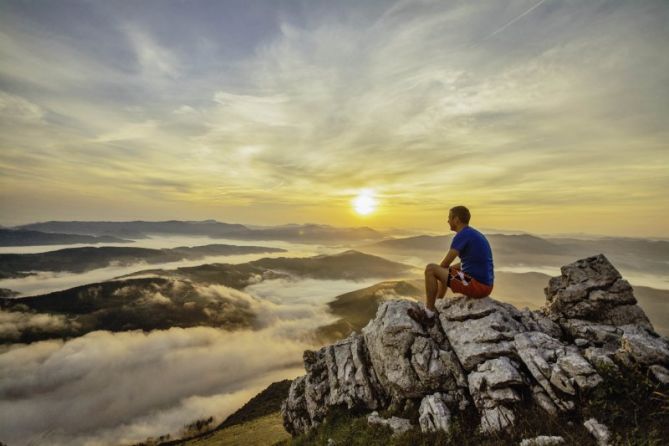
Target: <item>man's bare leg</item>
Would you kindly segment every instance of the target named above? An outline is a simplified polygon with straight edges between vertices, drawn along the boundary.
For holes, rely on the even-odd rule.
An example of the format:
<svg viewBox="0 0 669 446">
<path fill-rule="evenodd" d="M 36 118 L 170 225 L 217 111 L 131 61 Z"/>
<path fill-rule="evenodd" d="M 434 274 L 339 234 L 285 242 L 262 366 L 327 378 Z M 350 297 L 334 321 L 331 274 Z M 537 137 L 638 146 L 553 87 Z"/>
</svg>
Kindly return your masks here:
<svg viewBox="0 0 669 446">
<path fill-rule="evenodd" d="M 436 264 L 429 264 L 425 270 L 426 301 L 426 308 L 432 312 L 436 311 L 435 304 L 436 298 L 443 298 L 446 292 L 446 288 L 444 285 L 449 273 L 448 269 Z"/>
<path fill-rule="evenodd" d="M 440 279 L 438 282 L 438 288 L 437 299 L 443 299 L 446 293 L 448 288 L 445 285 Z"/>
</svg>

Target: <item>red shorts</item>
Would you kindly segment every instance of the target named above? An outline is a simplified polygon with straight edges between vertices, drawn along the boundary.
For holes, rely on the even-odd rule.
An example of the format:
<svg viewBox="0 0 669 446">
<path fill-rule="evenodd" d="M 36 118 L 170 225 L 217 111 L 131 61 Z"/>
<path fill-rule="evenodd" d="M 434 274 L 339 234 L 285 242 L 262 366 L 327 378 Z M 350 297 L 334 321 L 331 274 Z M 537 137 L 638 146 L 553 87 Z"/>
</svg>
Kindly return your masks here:
<svg viewBox="0 0 669 446">
<path fill-rule="evenodd" d="M 486 285 L 478 281 L 462 271 L 458 268 L 454 267 L 449 267 L 449 276 L 447 286 L 452 289 L 455 293 L 459 293 L 472 298 L 482 298 L 490 295 L 494 286 L 490 285 Z"/>
</svg>

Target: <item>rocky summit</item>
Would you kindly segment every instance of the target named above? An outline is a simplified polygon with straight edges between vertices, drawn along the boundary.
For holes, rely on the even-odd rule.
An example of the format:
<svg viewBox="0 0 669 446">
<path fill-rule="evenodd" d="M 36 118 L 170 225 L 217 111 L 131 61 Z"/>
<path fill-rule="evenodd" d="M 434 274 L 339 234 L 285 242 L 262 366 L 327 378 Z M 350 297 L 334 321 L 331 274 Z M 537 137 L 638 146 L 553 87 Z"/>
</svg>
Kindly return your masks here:
<svg viewBox="0 0 669 446">
<path fill-rule="evenodd" d="M 406 310 L 419 307 L 418 303 L 408 300 L 390 300 L 381 304 L 374 318 L 358 333 L 319 350 L 304 352 L 305 375 L 295 379 L 282 406 L 283 426 L 293 435 L 302 434 L 319 425 L 333 408 L 342 407 L 370 413 L 370 419 L 379 424 L 378 412 L 406 405 L 411 400 L 417 408 L 420 427 L 423 432 L 448 430 L 454 415 L 459 411 L 474 409 L 479 417 L 479 431 L 486 434 L 509 429 L 515 424 L 517 405 L 529 403 L 550 416 L 575 413 L 582 396 L 600 385 L 604 380 L 597 370 L 601 367 L 639 366 L 663 385 L 669 382 L 669 339 L 657 334 L 635 298 L 632 287 L 602 254 L 561 267 L 561 276 L 552 278 L 545 289 L 546 305 L 538 311 L 521 310 L 492 298 L 474 299 L 458 296 L 437 301 L 438 322 L 427 328 L 409 317 Z M 389 426 L 407 424 L 393 417 L 386 420 Z"/>
</svg>

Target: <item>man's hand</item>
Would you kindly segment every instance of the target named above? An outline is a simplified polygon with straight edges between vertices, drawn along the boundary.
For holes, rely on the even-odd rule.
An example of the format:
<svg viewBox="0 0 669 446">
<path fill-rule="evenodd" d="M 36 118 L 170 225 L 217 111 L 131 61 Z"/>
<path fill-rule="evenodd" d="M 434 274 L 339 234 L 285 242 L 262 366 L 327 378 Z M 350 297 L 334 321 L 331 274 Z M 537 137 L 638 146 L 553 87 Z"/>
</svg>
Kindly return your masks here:
<svg viewBox="0 0 669 446">
<path fill-rule="evenodd" d="M 459 255 L 459 250 L 458 252 L 457 250 L 450 248 L 447 254 L 440 264 L 440 266 L 444 268 L 448 268 L 454 259 Z"/>
</svg>

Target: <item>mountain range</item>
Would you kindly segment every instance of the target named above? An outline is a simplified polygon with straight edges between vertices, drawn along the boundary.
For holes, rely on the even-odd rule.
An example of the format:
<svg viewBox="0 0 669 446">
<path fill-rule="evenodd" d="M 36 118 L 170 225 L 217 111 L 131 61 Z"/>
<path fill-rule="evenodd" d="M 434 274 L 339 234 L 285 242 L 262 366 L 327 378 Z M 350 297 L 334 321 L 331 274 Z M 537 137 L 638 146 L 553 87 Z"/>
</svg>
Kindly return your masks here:
<svg viewBox="0 0 669 446">
<path fill-rule="evenodd" d="M 349 280 L 368 278 L 397 277 L 410 272 L 412 267 L 355 251 L 346 251 L 335 255 L 300 258 L 266 258 L 242 264 L 228 264 L 216 263 L 168 270 L 164 269 L 144 270 L 109 281 L 84 285 L 43 295 L 20 298 L 0 298 L 0 308 L 11 327 L 0 331 L 0 344 L 35 341 L 56 338 L 70 339 L 97 330 L 123 331 L 140 329 L 146 331 L 176 327 L 210 326 L 232 330 L 242 328 L 258 328 L 255 307 L 261 304 L 252 296 L 233 293 L 228 289 L 241 290 L 253 283 L 283 277 L 294 277 Z M 224 284 L 224 289 L 206 287 Z"/>
<path fill-rule="evenodd" d="M 98 221 L 52 221 L 19 225 L 11 228 L 15 230 L 27 230 L 45 233 L 73 234 L 95 236 L 110 236 L 133 240 L 147 238 L 152 234 L 190 235 L 243 240 L 280 240 L 304 243 L 347 242 L 358 242 L 383 239 L 385 235 L 369 227 L 349 228 L 341 228 L 328 225 L 312 224 L 293 224 L 269 227 L 259 227 L 251 228 L 244 225 L 219 222 L 215 220 L 193 221 L 124 221 L 120 222 Z M 54 235 L 53 239 L 59 240 Z"/>
<path fill-rule="evenodd" d="M 164 263 L 185 260 L 195 260 L 210 256 L 219 256 L 261 253 L 285 252 L 285 249 L 259 246 L 240 246 L 221 244 L 210 244 L 201 246 L 156 249 L 146 248 L 105 246 L 101 247 L 86 247 L 68 248 L 40 253 L 24 254 L 0 254 L 0 278 L 24 277 L 32 271 L 52 271 L 56 272 L 65 271 L 80 273 L 94 269 L 106 267 L 112 264 L 119 266 L 131 265 L 139 262 L 154 263 Z"/>
</svg>

